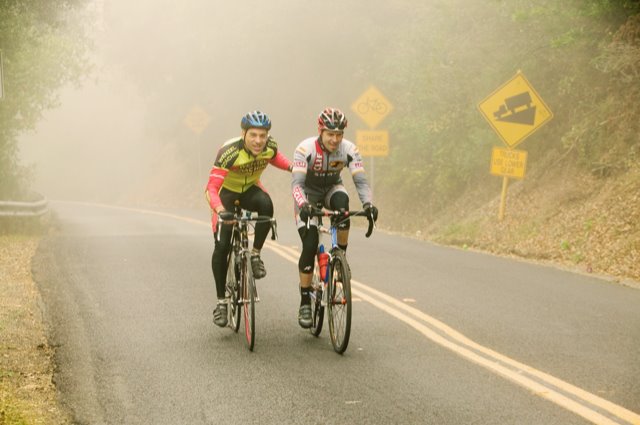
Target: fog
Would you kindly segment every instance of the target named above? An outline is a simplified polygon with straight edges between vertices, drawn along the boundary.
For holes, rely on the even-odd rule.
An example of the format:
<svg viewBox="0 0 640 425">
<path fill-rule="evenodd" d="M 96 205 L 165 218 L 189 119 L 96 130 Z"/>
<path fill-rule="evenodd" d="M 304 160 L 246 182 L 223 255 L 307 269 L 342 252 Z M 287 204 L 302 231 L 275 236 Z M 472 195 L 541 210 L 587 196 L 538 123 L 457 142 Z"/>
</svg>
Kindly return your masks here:
<svg viewBox="0 0 640 425">
<path fill-rule="evenodd" d="M 96 20 L 86 23 L 96 47 L 91 53 L 96 68 L 80 87 L 65 87 L 60 94 L 60 107 L 46 112 L 35 131 L 25 134 L 20 141 L 22 163 L 35 166 L 35 188 L 51 199 L 78 199 L 108 202 L 160 202 L 175 199 L 179 202 L 199 200 L 218 147 L 226 140 L 240 134 L 239 121 L 245 112 L 259 108 L 269 114 L 273 122 L 272 134 L 288 157 L 300 140 L 316 133 L 316 116 L 326 106 L 342 107 L 351 121 L 346 136 L 353 140 L 356 128 L 364 126 L 349 108 L 356 98 L 373 83 L 367 73 L 385 52 L 393 49 L 394 40 L 382 38 L 377 28 L 398 24 L 398 28 L 412 19 L 410 8 L 381 1 L 337 1 L 313 2 L 304 0 L 241 1 L 237 2 L 202 0 L 178 2 L 171 0 L 105 0 L 92 3 Z M 200 134 L 185 125 L 185 117 L 196 106 L 204 110 L 211 120 Z M 268 171 L 278 183 L 283 179 L 274 172 Z"/>
</svg>

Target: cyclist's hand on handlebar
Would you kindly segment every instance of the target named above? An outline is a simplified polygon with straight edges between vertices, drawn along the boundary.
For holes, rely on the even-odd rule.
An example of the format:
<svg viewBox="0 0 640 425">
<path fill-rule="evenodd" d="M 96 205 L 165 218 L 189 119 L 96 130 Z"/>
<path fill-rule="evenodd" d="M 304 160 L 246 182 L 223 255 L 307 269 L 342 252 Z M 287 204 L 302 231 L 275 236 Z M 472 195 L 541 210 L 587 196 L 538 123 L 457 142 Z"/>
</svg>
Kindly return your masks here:
<svg viewBox="0 0 640 425">
<path fill-rule="evenodd" d="M 363 206 L 364 211 L 368 214 L 366 215 L 375 222 L 377 221 L 378 215 L 378 209 L 372 203 L 366 202 Z"/>
<path fill-rule="evenodd" d="M 310 203 L 306 202 L 300 207 L 300 217 L 303 222 L 308 222 L 308 221 L 313 215 L 316 209 L 310 204 Z"/>
</svg>

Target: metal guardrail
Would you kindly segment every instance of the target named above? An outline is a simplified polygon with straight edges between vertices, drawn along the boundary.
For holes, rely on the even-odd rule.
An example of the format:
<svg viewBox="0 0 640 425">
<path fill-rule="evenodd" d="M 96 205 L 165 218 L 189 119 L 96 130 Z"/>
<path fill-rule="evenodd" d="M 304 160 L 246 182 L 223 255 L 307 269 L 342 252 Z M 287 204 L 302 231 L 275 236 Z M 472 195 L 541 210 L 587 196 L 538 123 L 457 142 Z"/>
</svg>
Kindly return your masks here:
<svg viewBox="0 0 640 425">
<path fill-rule="evenodd" d="M 38 217 L 48 213 L 48 201 L 45 199 L 31 202 L 4 201 L 0 201 L 0 217 Z"/>
</svg>

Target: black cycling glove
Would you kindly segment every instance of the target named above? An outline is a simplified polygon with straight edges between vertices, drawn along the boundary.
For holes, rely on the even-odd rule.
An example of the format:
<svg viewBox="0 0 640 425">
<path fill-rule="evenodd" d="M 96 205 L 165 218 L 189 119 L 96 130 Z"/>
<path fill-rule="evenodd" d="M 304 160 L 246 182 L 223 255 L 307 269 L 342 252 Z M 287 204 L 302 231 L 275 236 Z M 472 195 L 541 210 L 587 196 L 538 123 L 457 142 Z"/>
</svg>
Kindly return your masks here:
<svg viewBox="0 0 640 425">
<path fill-rule="evenodd" d="M 307 222 L 309 218 L 310 218 L 314 215 L 315 209 L 310 203 L 306 202 L 300 207 L 300 217 L 303 222 Z"/>
<path fill-rule="evenodd" d="M 363 205 L 363 208 L 367 214 L 369 218 L 370 218 L 375 222 L 377 221 L 378 215 L 378 209 L 371 203 L 368 202 Z"/>
</svg>

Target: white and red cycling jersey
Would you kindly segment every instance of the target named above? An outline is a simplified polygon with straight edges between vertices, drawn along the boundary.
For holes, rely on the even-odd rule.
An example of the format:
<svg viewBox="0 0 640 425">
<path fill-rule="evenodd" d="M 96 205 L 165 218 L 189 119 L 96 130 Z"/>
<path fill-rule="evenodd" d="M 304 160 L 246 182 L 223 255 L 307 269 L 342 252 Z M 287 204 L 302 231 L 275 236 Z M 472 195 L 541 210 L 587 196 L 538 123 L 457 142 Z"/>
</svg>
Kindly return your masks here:
<svg viewBox="0 0 640 425">
<path fill-rule="evenodd" d="M 292 193 L 297 207 L 301 207 L 306 202 L 315 202 L 321 200 L 337 186 L 342 186 L 341 171 L 346 168 L 350 171 L 359 197 L 362 204 L 372 201 L 372 194 L 366 176 L 361 156 L 355 144 L 349 140 L 343 139 L 335 152 L 329 152 L 323 149 L 319 137 L 311 137 L 302 141 L 297 147 L 293 155 L 292 182 Z"/>
</svg>

